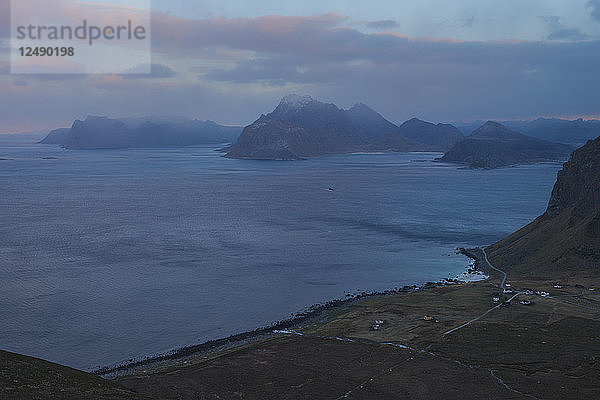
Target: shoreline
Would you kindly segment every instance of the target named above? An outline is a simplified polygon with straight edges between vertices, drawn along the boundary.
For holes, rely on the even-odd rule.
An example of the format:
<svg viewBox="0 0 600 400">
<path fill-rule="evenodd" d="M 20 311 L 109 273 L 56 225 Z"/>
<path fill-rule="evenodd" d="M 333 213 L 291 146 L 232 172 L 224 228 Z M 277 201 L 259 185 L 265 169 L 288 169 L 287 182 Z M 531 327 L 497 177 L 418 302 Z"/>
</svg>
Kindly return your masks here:
<svg viewBox="0 0 600 400">
<path fill-rule="evenodd" d="M 406 285 L 401 288 L 397 288 L 380 291 L 362 291 L 356 294 L 348 294 L 342 299 L 333 299 L 323 303 L 314 304 L 302 312 L 293 314 L 290 318 L 282 319 L 271 324 L 221 338 L 209 340 L 202 343 L 181 347 L 168 352 L 148 356 L 98 368 L 87 371 L 104 378 L 113 379 L 120 376 L 133 374 L 144 368 L 153 368 L 181 363 L 186 363 L 188 358 L 197 358 L 205 354 L 221 351 L 241 346 L 277 335 L 277 331 L 295 330 L 306 324 L 314 323 L 327 317 L 330 312 L 343 309 L 370 298 L 390 296 L 400 294 L 408 294 L 439 287 L 463 285 L 470 282 L 480 282 L 489 279 L 489 272 L 483 268 L 479 256 L 474 253 L 477 249 L 456 248 L 456 254 L 461 254 L 474 262 L 468 265 L 462 277 L 476 276 L 478 278 L 461 280 L 457 277 L 452 279 L 444 278 L 436 282 L 427 282 L 421 285 Z"/>
</svg>

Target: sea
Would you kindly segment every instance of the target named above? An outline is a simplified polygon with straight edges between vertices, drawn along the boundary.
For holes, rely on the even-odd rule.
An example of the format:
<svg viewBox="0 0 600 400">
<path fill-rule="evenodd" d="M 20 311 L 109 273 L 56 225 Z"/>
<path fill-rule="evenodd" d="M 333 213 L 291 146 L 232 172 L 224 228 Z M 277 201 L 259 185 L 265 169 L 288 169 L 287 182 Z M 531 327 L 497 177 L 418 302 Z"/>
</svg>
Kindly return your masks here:
<svg viewBox="0 0 600 400">
<path fill-rule="evenodd" d="M 289 162 L 223 159 L 216 146 L 158 149 L 102 150 L 68 150 L 12 135 L 0 139 L 0 349 L 26 354 L 88 371 L 265 326 L 316 304 L 362 291 L 378 291 L 454 277 L 464 272 L 469 260 L 455 252 L 456 247 L 490 245 L 533 220 L 545 210 L 560 164 L 548 163 L 489 170 L 474 170 L 434 161 L 440 153 L 349 154 Z"/>
</svg>

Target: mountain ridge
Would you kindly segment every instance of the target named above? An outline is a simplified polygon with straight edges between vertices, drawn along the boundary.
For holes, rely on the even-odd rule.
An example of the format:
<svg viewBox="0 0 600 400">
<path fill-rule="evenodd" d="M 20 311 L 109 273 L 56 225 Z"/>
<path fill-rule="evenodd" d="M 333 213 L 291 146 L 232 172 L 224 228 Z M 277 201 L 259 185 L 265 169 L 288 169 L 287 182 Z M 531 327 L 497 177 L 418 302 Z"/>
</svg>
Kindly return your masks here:
<svg viewBox="0 0 600 400">
<path fill-rule="evenodd" d="M 463 136 L 457 129 L 447 124 L 436 125 L 415 119 L 420 124 L 419 128 L 428 127 L 426 143 L 418 140 L 424 131 L 406 126 L 399 127 L 365 104 L 357 103 L 347 110 L 341 109 L 334 104 L 321 102 L 309 96 L 292 95 L 284 96 L 271 113 L 261 115 L 257 120 L 244 128 L 237 142 L 226 150 L 225 158 L 287 160 L 301 160 L 309 157 L 333 154 L 343 154 L 362 151 L 391 152 L 422 151 L 440 151 Z"/>
</svg>

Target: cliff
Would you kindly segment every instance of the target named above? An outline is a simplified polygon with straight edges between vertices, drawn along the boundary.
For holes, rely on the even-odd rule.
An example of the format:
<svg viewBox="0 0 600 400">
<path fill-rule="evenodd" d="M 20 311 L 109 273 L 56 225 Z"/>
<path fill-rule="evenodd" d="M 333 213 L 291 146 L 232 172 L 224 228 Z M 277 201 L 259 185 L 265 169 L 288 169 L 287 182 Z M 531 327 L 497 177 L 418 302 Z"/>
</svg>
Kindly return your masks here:
<svg viewBox="0 0 600 400">
<path fill-rule="evenodd" d="M 558 174 L 546 212 L 530 224 L 489 248 L 488 254 L 500 265 L 506 266 L 517 272 L 527 275 L 542 276 L 557 274 L 567 276 L 596 276 L 600 270 L 600 138 L 597 138 L 574 152 Z"/>
</svg>

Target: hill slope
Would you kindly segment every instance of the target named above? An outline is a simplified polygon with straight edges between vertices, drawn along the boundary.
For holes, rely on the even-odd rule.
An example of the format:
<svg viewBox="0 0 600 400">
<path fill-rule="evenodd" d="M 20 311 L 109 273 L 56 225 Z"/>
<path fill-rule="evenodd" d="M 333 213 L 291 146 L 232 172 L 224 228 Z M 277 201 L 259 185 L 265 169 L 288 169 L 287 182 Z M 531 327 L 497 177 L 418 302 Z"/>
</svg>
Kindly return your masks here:
<svg viewBox="0 0 600 400">
<path fill-rule="evenodd" d="M 488 121 L 462 141 L 458 143 L 443 156 L 439 161 L 462 163 L 468 164 L 472 168 L 495 168 L 512 165 L 549 161 L 560 161 L 568 157 L 574 147 L 567 145 L 554 143 L 534 138 L 515 132 L 496 122 Z"/>
<path fill-rule="evenodd" d="M 513 271 L 525 274 L 546 276 L 553 274 L 595 276 L 600 272 L 600 138 L 597 138 L 574 152 L 558 175 L 546 212 L 532 223 L 489 248 L 489 255 L 500 264 L 510 267 Z"/>
<path fill-rule="evenodd" d="M 98 376 L 35 358 L 16 354 L 0 350 L 0 399 L 81 399 L 98 400 L 129 399 L 133 400 L 150 399 L 153 397 L 137 394 L 111 381 L 103 379 Z"/>
</svg>

